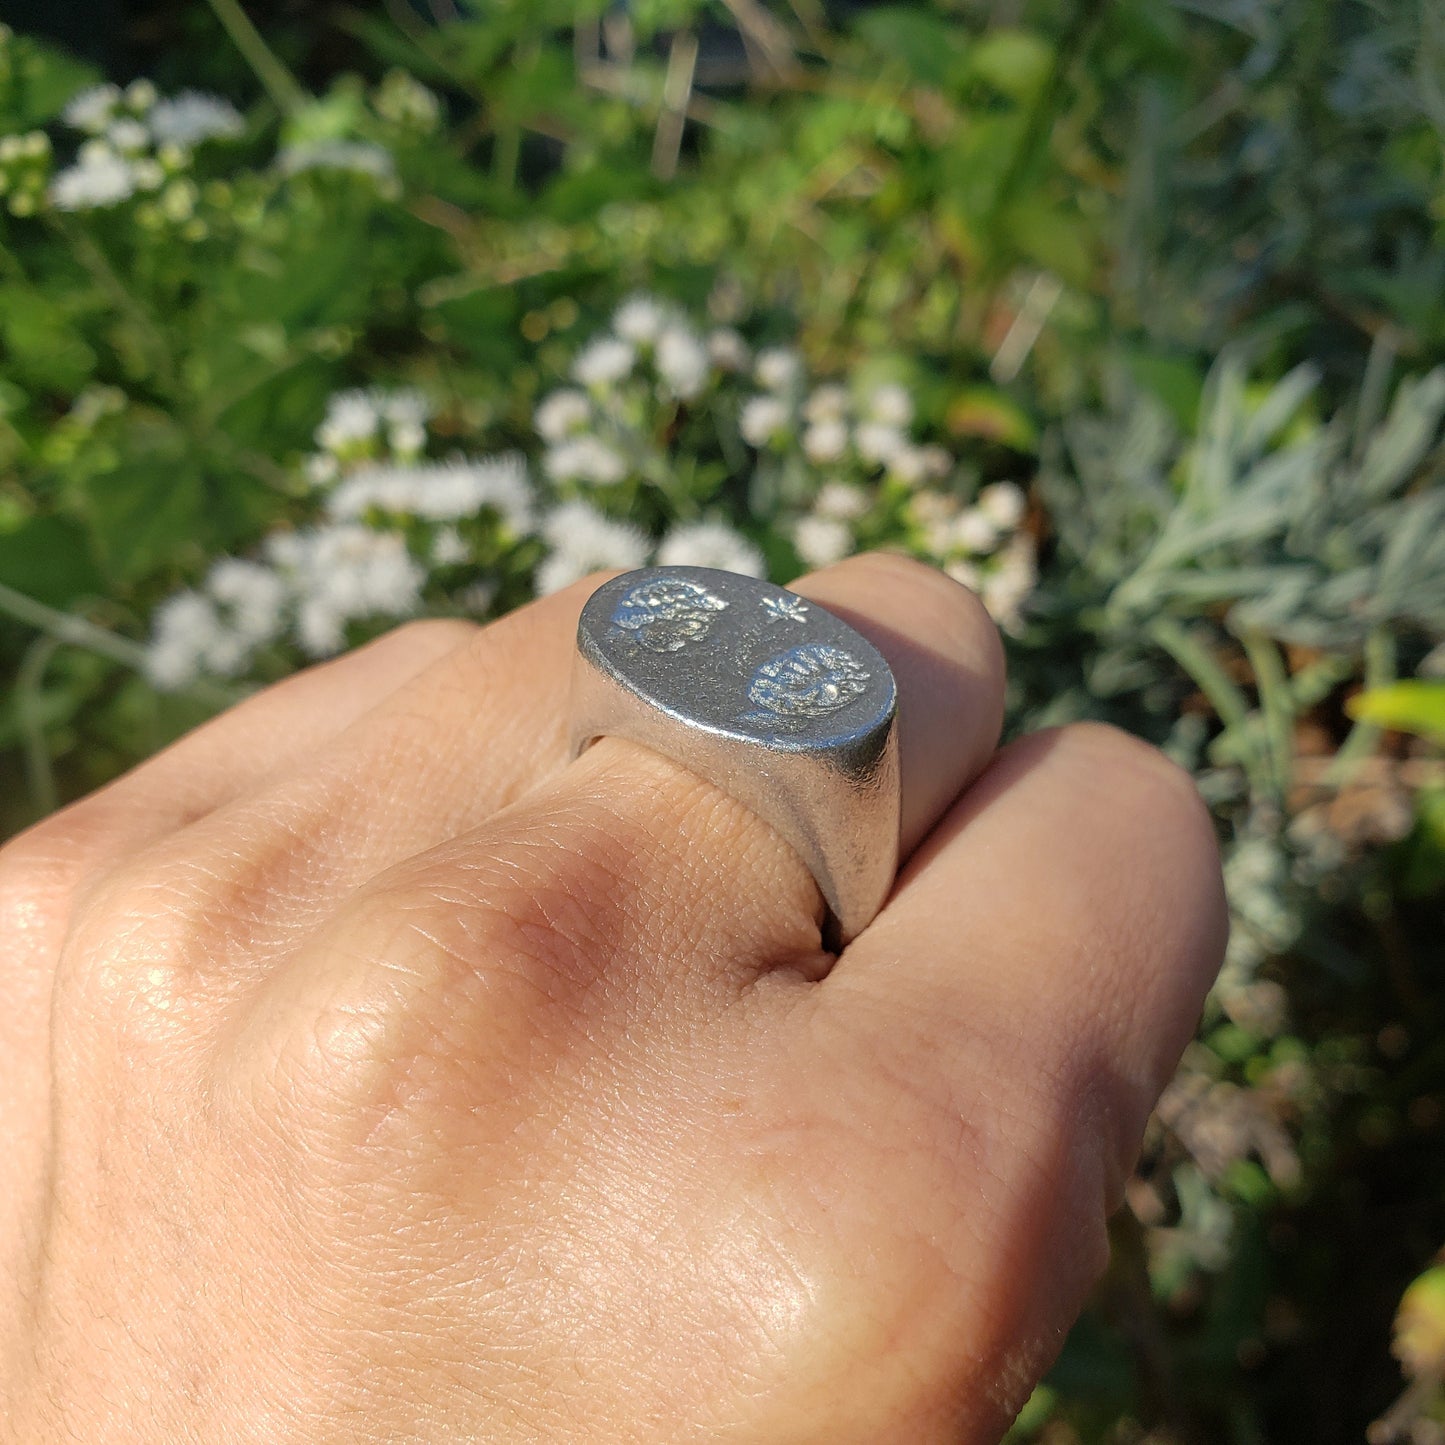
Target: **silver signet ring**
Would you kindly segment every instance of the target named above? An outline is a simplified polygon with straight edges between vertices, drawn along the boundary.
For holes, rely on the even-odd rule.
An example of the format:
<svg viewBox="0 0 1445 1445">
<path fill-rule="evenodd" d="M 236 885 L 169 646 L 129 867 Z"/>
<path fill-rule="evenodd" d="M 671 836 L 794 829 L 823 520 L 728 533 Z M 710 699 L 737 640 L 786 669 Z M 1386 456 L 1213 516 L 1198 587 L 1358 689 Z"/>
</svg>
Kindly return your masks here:
<svg viewBox="0 0 1445 1445">
<path fill-rule="evenodd" d="M 823 942 L 836 952 L 874 919 L 892 886 L 898 865 L 901 798 L 895 679 L 885 658 L 859 633 L 814 602 L 759 579 L 707 568 L 674 565 L 635 570 L 603 583 L 585 604 L 579 621 L 573 679 L 571 742 L 574 757 L 600 735 L 622 736 L 659 752 L 738 799 L 789 842 L 810 870 L 830 911 Z"/>
</svg>

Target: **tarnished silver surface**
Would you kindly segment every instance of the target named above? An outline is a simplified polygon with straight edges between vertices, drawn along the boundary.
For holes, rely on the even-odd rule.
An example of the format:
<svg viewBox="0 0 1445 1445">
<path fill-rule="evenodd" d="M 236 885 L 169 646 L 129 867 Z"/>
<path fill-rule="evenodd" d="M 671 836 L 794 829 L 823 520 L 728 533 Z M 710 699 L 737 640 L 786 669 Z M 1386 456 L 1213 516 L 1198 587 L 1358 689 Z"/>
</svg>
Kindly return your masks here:
<svg viewBox="0 0 1445 1445">
<path fill-rule="evenodd" d="M 825 941 L 836 949 L 872 921 L 893 884 L 898 862 L 900 806 L 896 684 L 886 660 L 866 639 L 822 607 L 768 582 L 704 567 L 652 567 L 621 575 L 598 588 L 580 614 L 573 684 L 572 749 L 574 756 L 600 735 L 625 736 L 670 757 L 742 801 L 792 844 L 812 872 L 831 913 Z"/>
</svg>

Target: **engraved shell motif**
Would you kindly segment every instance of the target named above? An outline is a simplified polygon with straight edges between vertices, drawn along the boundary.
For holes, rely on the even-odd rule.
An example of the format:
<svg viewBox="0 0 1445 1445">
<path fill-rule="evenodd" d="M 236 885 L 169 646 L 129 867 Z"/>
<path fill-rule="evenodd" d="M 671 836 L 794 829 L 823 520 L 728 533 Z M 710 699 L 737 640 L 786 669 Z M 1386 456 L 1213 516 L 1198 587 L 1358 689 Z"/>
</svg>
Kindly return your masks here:
<svg viewBox="0 0 1445 1445">
<path fill-rule="evenodd" d="M 611 618 L 612 626 L 648 650 L 659 653 L 674 652 L 706 638 L 718 613 L 726 609 L 729 604 L 699 583 L 677 578 L 662 578 L 641 584 L 628 591 L 619 602 Z"/>
<path fill-rule="evenodd" d="M 748 687 L 748 695 L 761 711 L 750 716 L 753 721 L 791 721 L 793 725 L 837 711 L 863 694 L 870 674 L 854 656 L 843 648 L 821 643 L 801 644 L 762 663 L 755 672 Z"/>
</svg>

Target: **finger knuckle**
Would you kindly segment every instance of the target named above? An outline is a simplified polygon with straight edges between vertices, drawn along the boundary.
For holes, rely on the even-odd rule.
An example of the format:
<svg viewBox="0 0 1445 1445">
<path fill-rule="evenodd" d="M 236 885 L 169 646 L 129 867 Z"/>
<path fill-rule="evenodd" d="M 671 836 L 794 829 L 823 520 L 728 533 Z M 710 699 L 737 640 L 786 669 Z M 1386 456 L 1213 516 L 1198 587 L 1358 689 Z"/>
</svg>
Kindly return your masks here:
<svg viewBox="0 0 1445 1445">
<path fill-rule="evenodd" d="M 194 885 L 185 875 L 130 865 L 112 873 L 90 888 L 75 910 L 56 970 L 54 1005 L 57 1028 L 76 1040 L 96 1046 L 108 1038 L 119 1049 L 131 1049 L 150 1043 L 173 1044 L 189 1015 L 189 993 L 194 971 L 194 962 L 204 931 L 199 921 L 205 912 Z"/>
<path fill-rule="evenodd" d="M 48 901 L 66 892 L 103 855 L 114 832 L 112 815 L 99 796 L 52 815 L 36 823 L 0 847 L 0 888 L 7 897 L 42 898 Z"/>
</svg>

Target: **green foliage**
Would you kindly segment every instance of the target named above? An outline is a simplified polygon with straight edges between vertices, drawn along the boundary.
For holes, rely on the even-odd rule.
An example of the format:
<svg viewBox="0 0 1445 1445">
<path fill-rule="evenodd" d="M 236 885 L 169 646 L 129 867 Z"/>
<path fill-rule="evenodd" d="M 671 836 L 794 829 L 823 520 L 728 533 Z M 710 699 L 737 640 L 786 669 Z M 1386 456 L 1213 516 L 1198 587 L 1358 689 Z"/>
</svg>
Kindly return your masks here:
<svg viewBox="0 0 1445 1445">
<path fill-rule="evenodd" d="M 168 93 L 201 83 L 230 95 L 205 137 L 166 142 L 149 80 L 66 110 L 99 76 L 32 36 L 0 35 L 0 803 L 7 832 L 119 771 L 244 690 L 414 608 L 493 616 L 578 562 L 577 517 L 591 542 L 650 555 L 690 526 L 783 578 L 811 551 L 888 543 L 934 558 L 979 588 L 1011 630 L 1011 727 L 1103 716 L 1157 741 L 1193 770 L 1218 819 L 1236 925 L 1225 970 L 1131 1182 L 1108 1279 L 1015 1433 L 1030 1442 L 1339 1442 L 1426 1429 L 1437 1402 L 1397 1376 L 1386 1349 L 1394 1306 L 1445 1237 L 1445 1062 L 1438 920 L 1445 854 L 1439 670 L 1445 633 L 1445 247 L 1445 119 L 1438 82 L 1445 41 L 1437 6 L 1394 0 L 1244 0 L 727 6 L 704 0 L 459 4 L 435 24 L 402 5 L 309 18 L 268 34 L 286 59 L 305 57 L 306 89 L 229 0 L 156 8 L 151 74 Z M 678 337 L 718 348 L 704 379 L 668 386 L 656 336 L 547 434 L 539 409 L 635 291 L 656 297 Z M 308 614 L 301 555 L 321 537 L 391 571 L 390 603 Z M 494 500 L 443 524 L 415 499 L 459 470 Z M 167 625 L 209 618 L 208 646 L 156 688 Z M 389 467 L 411 499 L 337 518 L 344 489 Z M 497 456 L 525 457 L 530 513 L 502 508 Z M 799 372 L 765 383 L 747 369 L 777 347 L 797 348 Z M 1428 1326 L 1418 1289 L 1403 1317 Z"/>
</svg>

